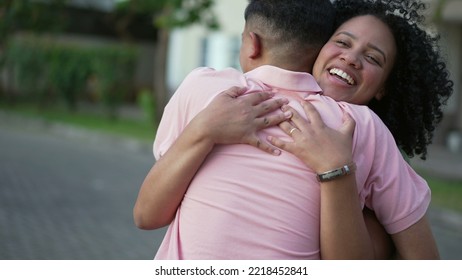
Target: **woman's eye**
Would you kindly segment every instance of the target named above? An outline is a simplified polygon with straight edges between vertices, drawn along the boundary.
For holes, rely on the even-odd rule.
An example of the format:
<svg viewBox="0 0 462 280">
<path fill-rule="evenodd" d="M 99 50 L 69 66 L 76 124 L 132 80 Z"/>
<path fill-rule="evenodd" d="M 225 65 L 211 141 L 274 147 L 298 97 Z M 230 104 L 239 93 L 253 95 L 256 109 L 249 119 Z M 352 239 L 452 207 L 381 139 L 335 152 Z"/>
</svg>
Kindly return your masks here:
<svg viewBox="0 0 462 280">
<path fill-rule="evenodd" d="M 346 42 L 342 40 L 336 40 L 336 44 L 340 46 L 348 46 L 347 42 Z"/>
<path fill-rule="evenodd" d="M 367 60 L 371 61 L 371 62 L 380 66 L 381 66 L 381 62 L 376 58 L 375 57 L 370 55 L 366 55 Z"/>
</svg>

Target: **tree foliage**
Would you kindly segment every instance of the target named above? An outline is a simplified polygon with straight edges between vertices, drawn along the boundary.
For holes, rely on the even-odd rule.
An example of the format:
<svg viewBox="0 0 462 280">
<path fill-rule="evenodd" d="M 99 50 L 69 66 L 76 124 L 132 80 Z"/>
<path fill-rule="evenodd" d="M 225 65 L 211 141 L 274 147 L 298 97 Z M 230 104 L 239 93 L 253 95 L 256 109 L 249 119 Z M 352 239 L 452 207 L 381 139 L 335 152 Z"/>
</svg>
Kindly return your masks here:
<svg viewBox="0 0 462 280">
<path fill-rule="evenodd" d="M 213 11 L 215 0 L 118 0 L 113 12 L 120 26 L 129 26 L 130 21 L 141 15 L 146 16 L 152 20 L 152 25 L 156 30 L 157 37 L 155 49 L 153 86 L 154 98 L 156 105 L 156 121 L 160 119 L 163 109 L 169 98 L 169 92 L 166 85 L 167 56 L 170 33 L 172 29 L 188 26 L 194 24 L 199 24 L 215 30 L 219 27 L 218 21 Z M 65 31 L 67 18 L 66 6 L 70 0 L 0 0 L 0 57 L 7 43 L 9 35 L 21 30 L 28 30 L 35 33 L 43 31 L 51 32 L 56 31 Z M 128 31 L 124 29 L 122 33 Z"/>
<path fill-rule="evenodd" d="M 211 28 L 218 28 L 218 22 L 213 12 L 212 8 L 214 4 L 214 0 L 129 0 L 125 1 L 119 2 L 117 9 L 119 12 L 140 13 L 138 14 L 148 13 L 152 15 L 153 19 L 153 23 L 156 28 L 160 28 L 171 29 L 179 27 L 184 27 L 193 24 L 199 23 Z"/>
<path fill-rule="evenodd" d="M 4 45 L 10 35 L 19 30 L 28 30 L 36 32 L 49 31 L 61 31 L 65 26 L 66 19 L 64 14 L 60 12 L 64 9 L 67 0 L 49 0 L 46 4 L 42 1 L 24 0 L 0 0 L 0 45 Z"/>
<path fill-rule="evenodd" d="M 163 113 L 163 109 L 168 101 L 169 93 L 166 83 L 166 78 L 167 56 L 170 32 L 173 29 L 188 26 L 194 24 L 200 24 L 212 29 L 216 29 L 220 27 L 213 11 L 215 0 L 127 0 L 119 3 L 117 11 L 129 14 L 144 13 L 149 12 L 152 16 L 152 20 L 154 27 L 158 28 L 157 37 L 156 55 L 154 62 L 154 67 L 153 88 L 156 105 L 156 112 L 155 121 L 159 121 Z"/>
<path fill-rule="evenodd" d="M 126 93 L 130 90 L 133 83 L 133 76 L 137 54 L 136 50 L 129 45 L 93 46 L 80 46 L 76 44 L 56 41 L 52 37 L 31 35 L 24 35 L 10 39 L 5 50 L 5 65 L 11 72 L 12 84 L 21 93 L 14 97 L 26 101 L 37 103 L 42 106 L 50 105 L 62 101 L 71 111 L 75 111 L 79 100 L 91 100 L 100 103 L 109 117 L 115 118 L 117 109 Z"/>
</svg>

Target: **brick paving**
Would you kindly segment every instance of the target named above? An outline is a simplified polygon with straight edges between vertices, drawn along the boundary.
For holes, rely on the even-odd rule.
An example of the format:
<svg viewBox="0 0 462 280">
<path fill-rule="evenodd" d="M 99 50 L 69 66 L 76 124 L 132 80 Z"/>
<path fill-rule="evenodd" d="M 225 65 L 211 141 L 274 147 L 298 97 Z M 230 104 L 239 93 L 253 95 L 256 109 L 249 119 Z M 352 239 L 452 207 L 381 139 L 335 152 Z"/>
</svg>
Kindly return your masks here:
<svg viewBox="0 0 462 280">
<path fill-rule="evenodd" d="M 116 259 L 127 260 L 152 259 L 163 235 L 163 231 L 141 231 L 134 226 L 131 213 L 139 186 L 153 160 L 148 151 L 146 156 L 143 151 L 123 148 L 119 145 L 105 141 L 85 141 L 77 137 L 64 137 L 42 130 L 29 130 L 0 126 L 0 259 L 51 259 L 55 260 L 70 259 Z"/>
</svg>

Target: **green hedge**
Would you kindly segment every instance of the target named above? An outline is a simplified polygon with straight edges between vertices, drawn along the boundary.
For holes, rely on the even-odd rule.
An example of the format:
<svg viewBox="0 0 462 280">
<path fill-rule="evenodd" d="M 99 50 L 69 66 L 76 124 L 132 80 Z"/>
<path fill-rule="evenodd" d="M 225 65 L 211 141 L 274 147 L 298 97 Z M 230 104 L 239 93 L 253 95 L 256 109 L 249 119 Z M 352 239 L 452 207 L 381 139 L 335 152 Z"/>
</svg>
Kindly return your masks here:
<svg viewBox="0 0 462 280">
<path fill-rule="evenodd" d="M 59 42 L 49 38 L 33 36 L 23 36 L 10 41 L 7 45 L 4 55 L 5 66 L 10 73 L 15 88 L 24 99 L 42 104 L 48 104 L 63 100 L 70 110 L 75 110 L 79 100 L 83 99 L 87 88 L 91 85 L 95 94 L 94 99 L 102 104 L 110 115 L 114 117 L 118 105 L 123 101 L 123 97 L 133 88 L 134 70 L 137 54 L 134 47 L 122 45 L 110 46 L 84 47 L 69 43 Z"/>
</svg>

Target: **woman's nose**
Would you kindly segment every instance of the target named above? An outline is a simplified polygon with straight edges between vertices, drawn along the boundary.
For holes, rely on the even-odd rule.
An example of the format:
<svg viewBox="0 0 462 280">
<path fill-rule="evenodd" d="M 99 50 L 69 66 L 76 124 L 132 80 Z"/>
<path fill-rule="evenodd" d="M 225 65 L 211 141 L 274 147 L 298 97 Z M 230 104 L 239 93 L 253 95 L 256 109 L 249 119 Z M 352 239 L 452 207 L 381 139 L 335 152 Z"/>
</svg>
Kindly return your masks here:
<svg viewBox="0 0 462 280">
<path fill-rule="evenodd" d="M 343 52 L 340 58 L 343 62 L 352 67 L 356 69 L 360 68 L 361 66 L 361 62 L 358 55 L 354 52 Z"/>
</svg>

